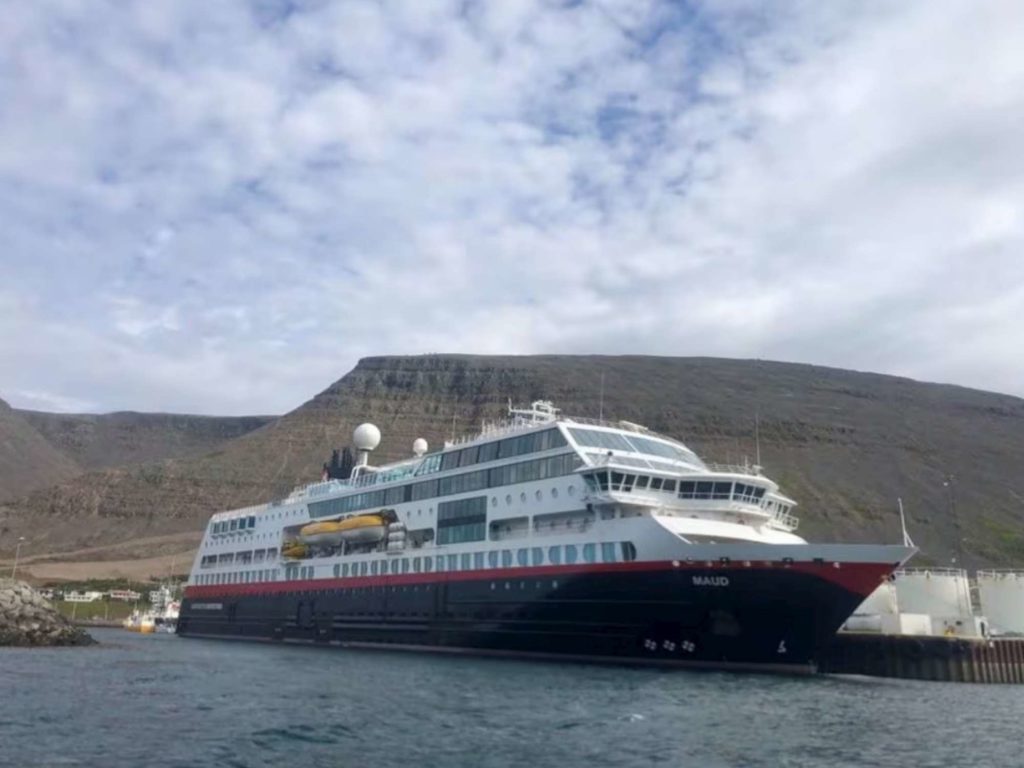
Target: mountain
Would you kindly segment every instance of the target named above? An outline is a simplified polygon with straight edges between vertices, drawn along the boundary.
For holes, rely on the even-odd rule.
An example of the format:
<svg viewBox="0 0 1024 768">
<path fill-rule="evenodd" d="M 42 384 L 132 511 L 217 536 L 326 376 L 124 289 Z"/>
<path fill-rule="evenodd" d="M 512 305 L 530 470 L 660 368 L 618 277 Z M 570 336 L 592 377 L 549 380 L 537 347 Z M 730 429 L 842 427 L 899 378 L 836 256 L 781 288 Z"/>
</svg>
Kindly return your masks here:
<svg viewBox="0 0 1024 768">
<path fill-rule="evenodd" d="M 753 461 L 759 444 L 764 471 L 800 503 L 801 533 L 812 540 L 898 541 L 897 498 L 903 497 L 911 533 L 924 550 L 922 562 L 949 563 L 959 547 L 967 565 L 1024 563 L 1024 399 L 952 386 L 923 383 L 897 377 L 785 363 L 703 358 L 431 355 L 365 358 L 346 376 L 297 409 L 206 454 L 87 473 L 0 507 L 1 524 L 30 538 L 34 551 L 53 551 L 200 529 L 212 511 L 279 498 L 297 484 L 314 481 L 331 449 L 345 443 L 358 422 L 374 421 L 384 435 L 374 462 L 410 455 L 413 438 L 423 436 L 438 448 L 445 437 L 478 429 L 481 420 L 499 417 L 508 403 L 550 398 L 568 414 L 629 420 L 681 439 L 710 461 Z"/>
<path fill-rule="evenodd" d="M 23 410 L 15 411 L 52 445 L 86 470 L 110 468 L 205 453 L 225 442 L 257 429 L 272 420 L 272 416 L 219 417 L 158 413 L 118 412 L 100 415 L 88 414 L 67 414 Z"/>
<path fill-rule="evenodd" d="M 82 469 L 70 458 L 55 448 L 16 411 L 0 399 L 0 502 L 17 498 L 39 488 L 66 480 L 81 473 Z"/>
</svg>

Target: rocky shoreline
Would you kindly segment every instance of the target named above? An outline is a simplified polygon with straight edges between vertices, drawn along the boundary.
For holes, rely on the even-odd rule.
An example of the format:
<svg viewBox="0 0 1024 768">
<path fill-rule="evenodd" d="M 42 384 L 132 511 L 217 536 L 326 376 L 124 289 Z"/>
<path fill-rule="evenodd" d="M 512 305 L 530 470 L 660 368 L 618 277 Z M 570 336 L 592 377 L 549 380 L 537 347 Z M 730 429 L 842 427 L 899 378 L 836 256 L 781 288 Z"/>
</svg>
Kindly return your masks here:
<svg viewBox="0 0 1024 768">
<path fill-rule="evenodd" d="M 34 647 L 91 645 L 96 642 L 87 632 L 75 626 L 55 610 L 46 599 L 24 582 L 5 578 L 0 580 L 0 646 Z"/>
</svg>

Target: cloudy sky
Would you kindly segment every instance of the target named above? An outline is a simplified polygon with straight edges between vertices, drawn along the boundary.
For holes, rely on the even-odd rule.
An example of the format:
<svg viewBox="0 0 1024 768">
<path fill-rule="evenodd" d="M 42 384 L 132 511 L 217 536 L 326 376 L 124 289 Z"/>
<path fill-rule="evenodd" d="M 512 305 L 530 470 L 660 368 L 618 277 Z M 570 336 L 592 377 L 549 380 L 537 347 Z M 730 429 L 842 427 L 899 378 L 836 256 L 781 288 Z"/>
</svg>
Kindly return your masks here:
<svg viewBox="0 0 1024 768">
<path fill-rule="evenodd" d="M 429 2 L 32 0 L 5 7 L 0 29 L 0 396 L 15 406 L 53 410 L 163 410 L 226 414 L 286 412 L 344 374 L 360 356 L 391 353 L 639 353 L 767 358 L 879 371 L 1024 395 L 1024 2 L 720 2 Z"/>
</svg>

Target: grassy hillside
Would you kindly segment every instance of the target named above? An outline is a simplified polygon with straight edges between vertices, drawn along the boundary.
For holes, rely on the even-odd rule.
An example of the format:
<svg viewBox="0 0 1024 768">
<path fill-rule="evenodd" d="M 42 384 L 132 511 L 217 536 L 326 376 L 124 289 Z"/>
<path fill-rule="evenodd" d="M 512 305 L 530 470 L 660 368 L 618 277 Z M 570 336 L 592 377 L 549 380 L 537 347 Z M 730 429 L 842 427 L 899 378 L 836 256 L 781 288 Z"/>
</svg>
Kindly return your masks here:
<svg viewBox="0 0 1024 768">
<path fill-rule="evenodd" d="M 1024 400 L 957 387 L 922 383 L 900 378 L 795 364 L 699 358 L 564 356 L 504 357 L 435 355 L 364 359 L 353 371 L 296 410 L 205 455 L 90 473 L 0 507 L 1 524 L 30 537 L 34 551 L 49 551 L 201 528 L 211 511 L 280 497 L 298 483 L 314 480 L 331 448 L 346 443 L 353 427 L 367 419 L 379 424 L 384 435 L 376 462 L 408 455 L 413 439 L 422 435 L 435 447 L 453 432 L 476 430 L 482 419 L 501 415 L 509 397 L 520 404 L 543 396 L 573 415 L 597 416 L 603 375 L 605 417 L 632 420 L 683 440 L 706 458 L 718 461 L 753 459 L 755 414 L 759 413 L 762 465 L 800 505 L 801 534 L 813 539 L 896 541 L 896 497 L 903 496 L 913 536 L 934 562 L 949 562 L 959 537 L 969 564 L 1024 563 Z"/>
<path fill-rule="evenodd" d="M 0 502 L 17 498 L 39 488 L 66 480 L 81 473 L 82 469 L 70 458 L 55 448 L 16 411 L 10 408 L 6 402 L 0 400 Z"/>
</svg>

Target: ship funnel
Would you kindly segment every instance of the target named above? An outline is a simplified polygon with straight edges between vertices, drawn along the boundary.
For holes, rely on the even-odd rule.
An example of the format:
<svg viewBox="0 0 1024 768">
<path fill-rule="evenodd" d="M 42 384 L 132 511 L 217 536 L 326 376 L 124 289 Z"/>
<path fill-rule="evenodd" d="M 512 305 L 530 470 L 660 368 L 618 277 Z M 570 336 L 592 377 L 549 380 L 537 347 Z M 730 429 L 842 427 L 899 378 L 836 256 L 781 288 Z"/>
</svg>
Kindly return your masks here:
<svg viewBox="0 0 1024 768">
<path fill-rule="evenodd" d="M 369 453 L 379 446 L 381 438 L 380 430 L 373 423 L 365 423 L 358 426 L 353 433 L 353 443 L 358 453 L 356 465 L 360 467 L 365 467 L 368 463 Z"/>
</svg>

